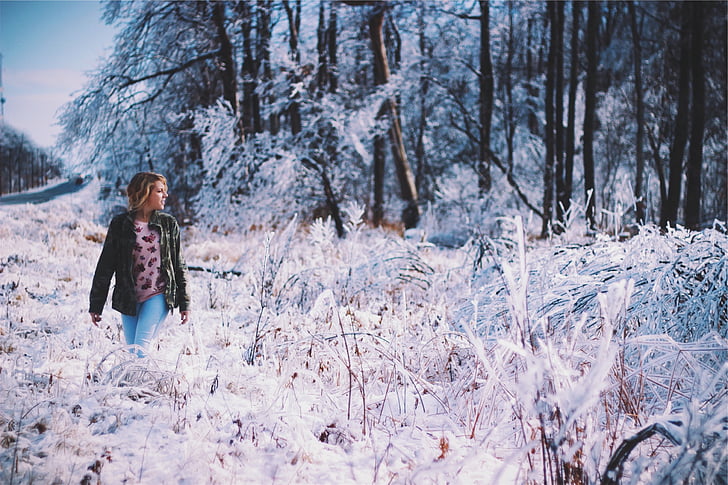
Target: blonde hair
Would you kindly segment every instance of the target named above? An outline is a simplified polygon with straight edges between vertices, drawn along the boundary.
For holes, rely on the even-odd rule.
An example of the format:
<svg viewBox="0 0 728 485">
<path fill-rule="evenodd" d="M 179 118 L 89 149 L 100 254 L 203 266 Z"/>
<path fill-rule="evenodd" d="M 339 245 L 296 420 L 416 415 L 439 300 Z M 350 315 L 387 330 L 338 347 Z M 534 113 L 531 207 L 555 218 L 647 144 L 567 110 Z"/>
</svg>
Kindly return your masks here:
<svg viewBox="0 0 728 485">
<path fill-rule="evenodd" d="M 166 191 L 167 189 L 167 180 L 163 175 L 152 172 L 139 172 L 133 176 L 127 187 L 128 206 L 130 213 L 138 210 L 144 205 L 152 191 L 154 184 L 159 181 L 163 183 Z"/>
</svg>

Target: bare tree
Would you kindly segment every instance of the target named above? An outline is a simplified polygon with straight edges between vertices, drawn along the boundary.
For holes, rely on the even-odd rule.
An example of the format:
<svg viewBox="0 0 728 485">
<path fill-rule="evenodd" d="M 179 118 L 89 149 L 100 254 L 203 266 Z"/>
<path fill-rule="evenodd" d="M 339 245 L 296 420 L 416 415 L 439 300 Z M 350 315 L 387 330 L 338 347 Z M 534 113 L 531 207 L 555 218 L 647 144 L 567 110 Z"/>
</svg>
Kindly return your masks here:
<svg viewBox="0 0 728 485">
<path fill-rule="evenodd" d="M 301 15 L 301 0 L 293 0 L 293 7 L 290 0 L 283 0 L 283 5 L 287 15 L 289 30 L 289 53 L 295 65 L 294 69 L 298 70 L 300 62 L 300 55 L 298 41 L 300 29 Z M 294 71 L 291 76 L 292 92 L 292 98 L 288 109 L 290 120 L 292 133 L 295 135 L 301 132 L 302 124 L 300 109 L 300 95 L 297 90 L 296 86 L 301 80 L 298 72 Z"/>
<path fill-rule="evenodd" d="M 516 48 L 515 44 L 514 23 L 514 1 L 508 0 L 507 5 L 508 26 L 507 37 L 504 41 L 506 48 L 506 60 L 501 77 L 502 77 L 504 111 L 503 118 L 503 127 L 506 143 L 508 171 L 512 172 L 513 169 L 514 141 L 517 124 L 516 115 L 516 108 L 513 96 L 513 66 Z"/>
<path fill-rule="evenodd" d="M 337 28 L 338 20 L 337 8 L 338 2 L 331 2 L 330 5 L 328 29 L 327 27 L 326 37 L 328 45 L 328 63 L 329 73 L 328 77 L 329 81 L 329 91 L 334 94 L 338 88 L 337 55 Z"/>
<path fill-rule="evenodd" d="M 6 124 L 0 124 L 0 195 L 35 188 L 46 184 L 51 177 L 58 177 L 61 173 L 61 161 L 56 159 L 52 154 L 36 146 L 24 135 L 16 131 Z"/>
<path fill-rule="evenodd" d="M 703 141 L 705 126 L 705 73 L 703 63 L 703 32 L 704 28 L 703 5 L 699 2 L 689 2 L 691 29 L 691 50 L 692 98 L 690 143 L 687 167 L 687 173 L 685 207 L 685 224 L 689 229 L 698 230 L 701 224 L 701 178 L 703 159 Z"/>
<path fill-rule="evenodd" d="M 536 112 L 537 108 L 536 98 L 538 97 L 538 85 L 536 79 L 540 70 L 538 59 L 534 59 L 534 51 L 536 47 L 537 40 L 535 38 L 537 34 L 536 21 L 534 18 L 529 18 L 527 22 L 526 62 L 526 79 L 528 96 L 526 103 L 528 107 L 528 126 L 531 134 L 535 135 L 539 135 L 539 124 Z"/>
<path fill-rule="evenodd" d="M 254 42 L 253 35 L 253 4 L 248 2 L 240 2 L 236 4 L 238 16 L 240 20 L 240 31 L 242 39 L 242 57 L 241 76 L 243 88 L 242 110 L 241 108 L 243 130 L 246 137 L 253 136 L 260 131 L 259 99 L 256 92 L 258 75 L 257 69 L 258 65 L 256 61 L 253 46 Z"/>
<path fill-rule="evenodd" d="M 221 73 L 221 78 L 223 89 L 223 96 L 237 115 L 238 110 L 237 89 L 235 67 L 232 44 L 226 30 L 226 22 L 225 3 L 220 1 L 216 1 L 212 3 L 212 19 L 214 23 L 218 38 L 219 45 L 218 62 Z"/>
<path fill-rule="evenodd" d="M 62 145 L 84 144 L 95 149 L 87 158 L 100 164 L 101 172 L 113 180 L 119 172 L 139 168 L 148 169 L 151 163 L 157 171 L 166 171 L 176 197 L 170 199 L 170 206 L 184 209 L 200 183 L 200 135 L 192 132 L 193 123 L 191 114 L 196 108 L 212 106 L 220 99 L 233 99 L 234 93 L 230 76 L 232 58 L 224 42 L 229 39 L 220 29 L 228 26 L 224 5 L 210 2 L 110 2 L 105 5 L 105 19 L 111 23 L 117 23 L 120 29 L 114 51 L 95 74 L 86 90 L 65 107 L 60 119 L 64 129 L 58 141 Z"/>
<path fill-rule="evenodd" d="M 628 4 L 633 47 L 634 84 L 634 98 L 636 113 L 636 129 L 635 148 L 636 168 L 634 194 L 636 205 L 636 219 L 637 223 L 641 224 L 645 222 L 645 205 L 643 184 L 645 165 L 644 153 L 643 149 L 644 143 L 644 106 L 642 80 L 642 61 L 641 38 L 638 25 L 637 13 L 634 3 L 630 1 Z"/>
<path fill-rule="evenodd" d="M 572 1 L 572 18 L 570 48 L 569 85 L 567 116 L 567 129 L 565 137 L 564 184 L 562 197 L 558 200 L 564 213 L 568 212 L 570 208 L 573 189 L 573 172 L 575 148 L 575 132 L 576 124 L 575 117 L 576 97 L 578 86 L 579 58 L 579 38 L 581 1 Z"/>
<path fill-rule="evenodd" d="M 327 50 L 328 46 L 327 37 L 328 31 L 327 31 L 325 11 L 326 2 L 324 0 L 320 0 L 319 5 L 319 11 L 317 31 L 317 45 L 318 61 L 316 81 L 317 81 L 317 92 L 320 96 L 325 91 L 328 84 L 329 69 L 328 64 L 328 55 Z"/>
<path fill-rule="evenodd" d="M 274 101 L 274 96 L 269 93 L 273 90 L 269 87 L 273 77 L 270 58 L 271 40 L 271 18 L 270 14 L 271 4 L 268 0 L 258 0 L 257 7 L 257 26 L 258 30 L 257 43 L 257 52 L 256 56 L 258 77 L 268 93 L 264 97 L 265 102 L 272 105 Z M 268 119 L 268 129 L 271 134 L 276 135 L 280 129 L 280 113 L 276 110 L 271 110 Z"/>
<path fill-rule="evenodd" d="M 556 202 L 562 199 L 564 191 L 563 112 L 563 44 L 564 2 L 547 2 L 547 12 L 550 28 L 550 36 L 548 49 L 545 97 L 544 103 L 545 107 L 546 123 L 544 130 L 544 138 L 546 149 L 546 157 L 544 169 L 544 186 L 542 228 L 541 234 L 545 237 L 549 231 L 554 212 L 554 202 L 556 194 Z M 558 219 L 563 220 L 563 213 L 557 208 Z"/>
<path fill-rule="evenodd" d="M 690 7 L 686 1 L 682 6 L 682 23 L 680 33 L 680 51 L 677 111 L 674 122 L 674 134 L 670 150 L 667 200 L 662 201 L 660 225 L 663 229 L 676 223 L 682 188 L 683 164 L 684 153 L 688 135 L 689 98 L 690 94 L 690 59 L 691 55 L 690 48 Z"/>
<path fill-rule="evenodd" d="M 541 236 L 545 237 L 549 231 L 552 218 L 554 194 L 554 174 L 556 153 L 555 152 L 555 105 L 554 101 L 555 93 L 556 64 L 557 34 L 556 6 L 555 2 L 547 2 L 547 15 L 550 27 L 550 40 L 548 51 L 546 70 L 545 99 L 544 103 L 546 122 L 544 132 L 545 156 L 543 179 L 544 193 L 542 203 L 543 210 Z"/>
<path fill-rule="evenodd" d="M 588 14 L 586 34 L 586 51 L 587 67 L 585 85 L 585 105 L 583 135 L 583 150 L 584 184 L 586 203 L 586 221 L 588 230 L 594 230 L 596 225 L 595 218 L 595 198 L 596 194 L 595 186 L 594 149 L 594 134 L 596 127 L 596 104 L 597 82 L 599 55 L 597 45 L 600 23 L 600 14 L 601 2 L 595 0 L 588 3 Z"/>
<path fill-rule="evenodd" d="M 380 116 L 388 115 L 389 125 L 389 134 L 392 154 L 400 187 L 401 196 L 406 205 L 402 214 L 402 221 L 407 229 L 415 227 L 419 221 L 420 214 L 418 204 L 418 197 L 413 175 L 406 155 L 396 100 L 391 97 L 385 100 L 380 110 Z M 368 21 L 372 51 L 374 55 L 374 77 L 375 85 L 383 85 L 388 83 L 390 75 L 385 44 L 382 33 L 386 4 L 375 3 L 370 10 Z M 375 187 L 377 183 L 376 175 L 377 171 L 376 153 L 377 149 L 375 141 Z"/>
<path fill-rule="evenodd" d="M 557 221 L 564 223 L 563 207 L 560 203 L 565 197 L 564 139 L 563 108 L 564 86 L 564 55 L 563 42 L 565 18 L 564 10 L 565 2 L 556 2 L 554 15 L 555 27 L 555 39 L 551 39 L 555 44 L 555 65 L 554 69 L 555 81 L 553 97 L 554 111 L 554 133 L 555 173 L 556 205 L 555 209 Z"/>
<path fill-rule="evenodd" d="M 422 198 L 426 199 L 429 192 L 429 179 L 428 181 L 429 170 L 427 164 L 427 155 L 425 149 L 425 138 L 428 120 L 427 105 L 428 94 L 430 87 L 430 81 L 426 71 L 428 64 L 427 60 L 430 55 L 427 45 L 427 41 L 425 33 L 425 18 L 427 5 L 423 2 L 418 5 L 417 28 L 419 53 L 420 57 L 419 68 L 420 72 L 419 87 L 419 114 L 417 126 L 415 150 L 416 170 L 415 180 L 417 189 Z"/>
<path fill-rule="evenodd" d="M 338 77 L 336 72 L 337 54 L 337 2 L 329 0 L 320 0 L 319 7 L 319 14 L 317 30 L 317 42 L 318 66 L 316 79 L 317 85 L 317 93 L 322 96 L 324 92 L 335 93 L 338 87 Z M 325 11 L 328 6 L 328 19 Z"/>
<path fill-rule="evenodd" d="M 491 188 L 490 160 L 489 156 L 493 106 L 494 86 L 493 69 L 490 48 L 490 17 L 489 0 L 479 0 L 481 12 L 480 19 L 480 61 L 479 84 L 479 121 L 480 125 L 479 136 L 478 183 L 481 194 L 488 192 Z"/>
</svg>

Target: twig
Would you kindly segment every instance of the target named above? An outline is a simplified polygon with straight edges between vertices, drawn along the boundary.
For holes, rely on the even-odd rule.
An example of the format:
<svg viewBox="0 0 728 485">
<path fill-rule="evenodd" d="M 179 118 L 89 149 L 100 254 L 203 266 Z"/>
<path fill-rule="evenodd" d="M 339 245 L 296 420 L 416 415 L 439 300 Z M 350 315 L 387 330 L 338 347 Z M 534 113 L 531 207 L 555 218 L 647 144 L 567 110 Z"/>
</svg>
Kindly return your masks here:
<svg viewBox="0 0 728 485">
<path fill-rule="evenodd" d="M 198 271 L 211 273 L 218 277 L 226 278 L 230 275 L 237 276 L 241 276 L 243 272 L 235 270 L 227 270 L 221 271 L 203 267 L 201 266 L 188 266 L 188 271 Z"/>
<path fill-rule="evenodd" d="M 10 485 L 12 485 L 14 481 L 15 472 L 16 472 L 18 464 L 18 450 L 20 439 L 20 431 L 21 431 L 23 416 L 26 414 L 22 413 L 18 422 L 16 436 L 15 444 L 13 454 L 13 459 L 11 465 L 10 481 Z"/>
<path fill-rule="evenodd" d="M 336 312 L 338 322 L 341 330 L 341 334 L 343 339 L 347 358 L 347 364 L 346 364 L 348 372 L 349 380 L 348 402 L 347 405 L 347 419 L 350 419 L 351 407 L 351 396 L 353 385 L 353 372 L 351 362 L 351 358 L 345 331 L 343 325 L 343 323 L 336 307 L 332 309 Z"/>
<path fill-rule="evenodd" d="M 675 445 L 679 445 L 682 441 L 672 433 L 661 423 L 655 423 L 641 430 L 633 436 L 624 440 L 617 449 L 610 460 L 601 481 L 601 485 L 618 485 L 622 476 L 624 463 L 633 449 L 641 442 L 651 437 L 657 433 L 661 434 Z M 682 426 L 682 422 L 678 421 L 671 422 L 678 426 Z"/>
<path fill-rule="evenodd" d="M 270 250 L 271 238 L 268 237 L 265 246 L 265 251 L 262 272 L 261 270 L 260 293 L 260 309 L 256 323 L 255 331 L 253 340 L 248 357 L 247 362 L 250 366 L 254 363 L 257 346 L 260 336 L 260 326 L 262 319 L 262 317 L 266 307 L 265 296 L 265 282 L 269 259 L 270 257 Z"/>
<path fill-rule="evenodd" d="M 142 482 L 142 479 L 143 469 L 146 453 L 148 440 L 152 430 L 154 427 L 154 423 L 152 423 L 145 439 L 145 442 L 143 448 L 142 460 L 141 461 L 139 473 L 139 481 Z"/>
</svg>

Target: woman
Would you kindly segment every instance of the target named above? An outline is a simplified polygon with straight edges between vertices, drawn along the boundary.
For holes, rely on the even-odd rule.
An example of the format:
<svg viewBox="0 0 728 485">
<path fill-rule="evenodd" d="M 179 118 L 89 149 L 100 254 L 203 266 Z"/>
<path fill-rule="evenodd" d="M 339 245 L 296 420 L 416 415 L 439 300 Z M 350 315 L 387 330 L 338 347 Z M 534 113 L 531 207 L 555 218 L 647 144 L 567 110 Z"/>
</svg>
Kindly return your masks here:
<svg viewBox="0 0 728 485">
<path fill-rule="evenodd" d="M 114 217 L 111 221 L 94 276 L 90 296 L 89 311 L 93 325 L 98 326 L 107 297 L 111 279 L 115 274 L 115 285 L 112 297 L 112 308 L 121 313 L 126 344 L 138 346 L 137 355 L 141 357 L 171 309 L 179 306 L 182 325 L 189 320 L 189 298 L 187 288 L 187 268 L 180 252 L 180 231 L 177 221 L 170 215 L 162 212 L 168 195 L 166 177 L 152 172 L 141 172 L 134 175 L 127 188 L 129 211 Z"/>
</svg>

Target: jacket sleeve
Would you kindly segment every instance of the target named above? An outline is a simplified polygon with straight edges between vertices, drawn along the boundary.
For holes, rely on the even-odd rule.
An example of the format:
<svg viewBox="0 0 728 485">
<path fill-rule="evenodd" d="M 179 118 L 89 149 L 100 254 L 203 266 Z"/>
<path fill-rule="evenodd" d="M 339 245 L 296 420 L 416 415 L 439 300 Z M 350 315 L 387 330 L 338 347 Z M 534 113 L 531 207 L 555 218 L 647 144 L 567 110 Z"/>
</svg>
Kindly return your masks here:
<svg viewBox="0 0 728 485">
<path fill-rule="evenodd" d="M 180 228 L 176 221 L 172 225 L 172 230 L 173 252 L 172 256 L 173 260 L 173 270 L 175 274 L 177 304 L 179 307 L 180 311 L 188 311 L 190 306 L 190 299 L 188 291 L 188 269 L 185 261 L 182 255 L 180 237 Z"/>
<path fill-rule="evenodd" d="M 109 226 L 102 251 L 97 264 L 92 283 L 89 300 L 89 312 L 94 313 L 101 314 L 103 310 L 108 295 L 111 279 L 116 270 L 118 257 L 116 245 L 113 234 L 113 228 L 114 220 Z"/>
</svg>

